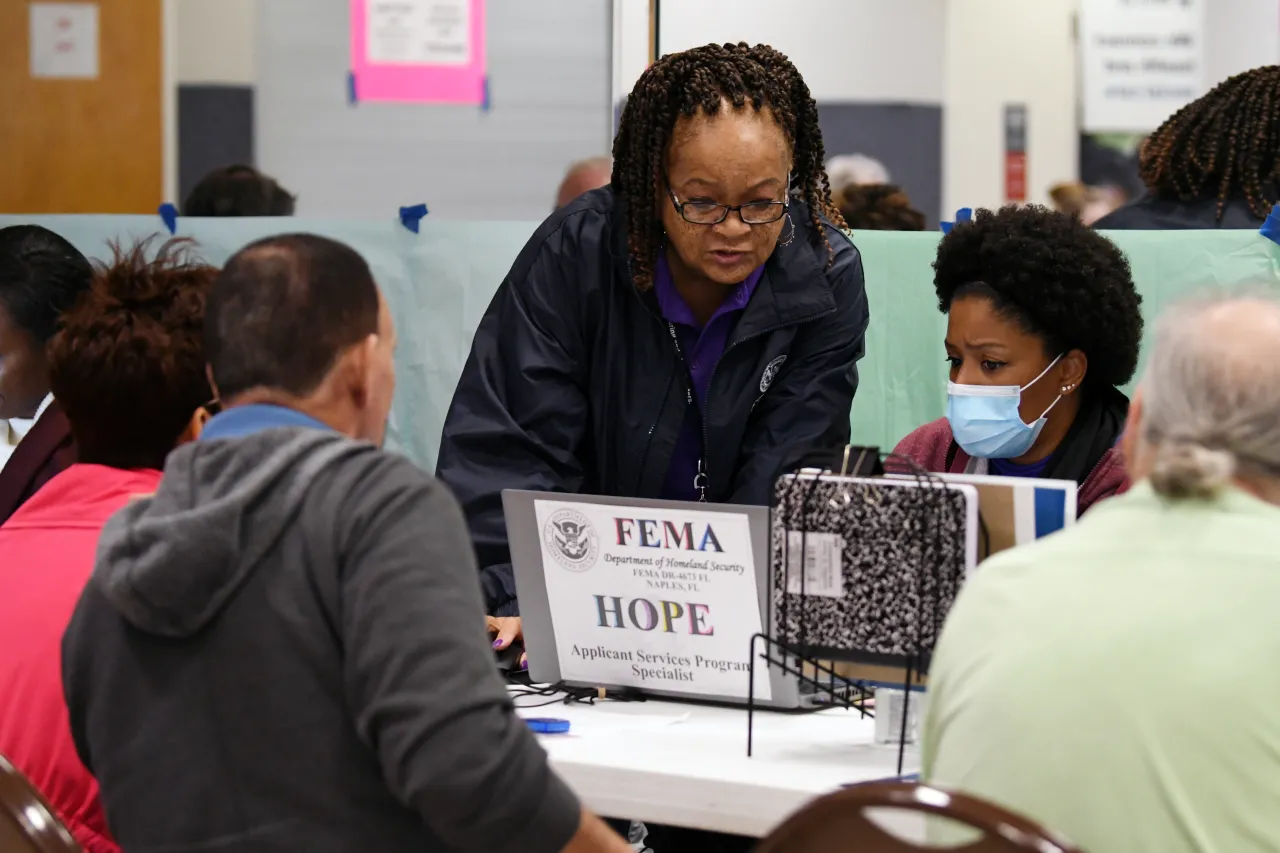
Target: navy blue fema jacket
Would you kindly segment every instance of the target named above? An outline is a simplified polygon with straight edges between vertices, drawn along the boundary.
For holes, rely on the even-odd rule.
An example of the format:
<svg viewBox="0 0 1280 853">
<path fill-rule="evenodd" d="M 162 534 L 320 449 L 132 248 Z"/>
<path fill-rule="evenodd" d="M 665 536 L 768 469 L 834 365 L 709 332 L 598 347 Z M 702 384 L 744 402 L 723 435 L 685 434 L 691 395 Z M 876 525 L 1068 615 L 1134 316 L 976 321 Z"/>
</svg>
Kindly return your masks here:
<svg viewBox="0 0 1280 853">
<path fill-rule="evenodd" d="M 464 508 L 480 563 L 487 606 L 492 616 L 519 615 L 500 496 L 504 488 L 628 497 L 658 497 L 690 401 L 690 376 L 652 292 L 641 293 L 631 284 L 624 212 L 608 187 L 588 193 L 549 217 L 524 247 L 482 318 L 443 429 L 437 475 L 451 487 Z M 812 232 L 807 206 L 793 199 L 790 212 L 797 230 L 790 246 L 779 243 L 712 376 L 704 416 L 704 456 L 708 501 L 768 505 L 775 475 L 789 457 L 815 446 L 838 446 L 849 441 L 849 417 L 869 318 L 861 259 L 848 237 L 831 225 L 825 230 L 836 257 L 827 269 L 827 248 Z"/>
</svg>

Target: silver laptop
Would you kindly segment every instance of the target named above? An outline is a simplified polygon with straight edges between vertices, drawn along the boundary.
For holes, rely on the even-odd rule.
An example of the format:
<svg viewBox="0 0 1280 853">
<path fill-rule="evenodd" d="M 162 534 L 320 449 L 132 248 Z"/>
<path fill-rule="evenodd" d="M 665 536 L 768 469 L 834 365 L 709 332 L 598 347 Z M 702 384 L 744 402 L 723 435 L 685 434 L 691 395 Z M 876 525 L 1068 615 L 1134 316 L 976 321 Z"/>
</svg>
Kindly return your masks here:
<svg viewBox="0 0 1280 853">
<path fill-rule="evenodd" d="M 765 507 L 692 503 L 678 501 L 505 490 L 502 495 L 515 583 L 519 601 L 531 678 L 537 683 L 557 683 L 562 681 L 548 597 L 535 505 L 538 500 L 553 500 L 564 503 L 607 505 L 747 515 L 754 564 L 757 576 L 758 603 L 762 625 L 767 633 L 770 623 L 771 566 L 769 509 Z M 797 676 L 784 674 L 780 668 L 770 666 L 769 673 L 771 698 L 767 701 L 757 700 L 760 705 L 778 708 L 796 708 L 803 705 Z M 645 695 L 746 704 L 747 700 L 740 696 L 716 695 L 695 695 L 643 688 Z M 573 686 L 637 689 L 626 685 L 569 683 Z M 763 642 L 756 645 L 757 655 L 766 651 Z M 744 650 L 751 640 L 743 637 Z"/>
</svg>

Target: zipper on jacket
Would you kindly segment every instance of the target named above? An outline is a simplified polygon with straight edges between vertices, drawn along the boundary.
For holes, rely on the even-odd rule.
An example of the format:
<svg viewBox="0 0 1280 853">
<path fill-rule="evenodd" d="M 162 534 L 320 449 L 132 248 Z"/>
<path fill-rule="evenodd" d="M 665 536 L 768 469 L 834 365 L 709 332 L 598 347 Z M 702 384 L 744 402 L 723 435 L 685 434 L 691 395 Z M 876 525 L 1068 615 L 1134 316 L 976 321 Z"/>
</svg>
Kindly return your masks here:
<svg viewBox="0 0 1280 853">
<path fill-rule="evenodd" d="M 707 477 L 705 471 L 704 460 L 700 458 L 697 463 L 697 470 L 694 480 L 694 487 L 698 494 L 698 502 L 707 503 L 706 491 L 707 485 Z M 705 445 L 705 429 L 704 431 L 704 447 Z"/>
<path fill-rule="evenodd" d="M 648 430 L 638 469 L 635 492 L 638 496 L 641 492 L 647 459 L 651 446 L 652 437 L 665 409 L 666 398 L 669 394 L 675 371 L 673 370 L 669 375 L 663 392 L 662 399 L 653 421 Z"/>
<path fill-rule="evenodd" d="M 1104 453 L 1103 455 L 1095 464 L 1088 475 L 1084 478 L 1078 486 L 1077 490 L 1078 494 L 1093 477 L 1101 466 L 1103 462 L 1107 457 L 1108 453 Z"/>
<path fill-rule="evenodd" d="M 710 393 L 718 366 L 736 346 L 790 326 L 801 326 L 835 313 L 834 307 L 797 322 L 776 324 L 742 338 L 730 342 L 712 368 L 709 378 L 706 404 L 709 410 Z M 709 477 L 705 471 L 704 462 L 707 455 L 708 439 L 707 418 L 705 413 L 701 417 L 702 431 L 702 458 L 698 463 L 698 473 L 695 479 L 695 488 L 700 489 L 699 501 L 706 502 L 706 496 L 709 485 Z"/>
<path fill-rule="evenodd" d="M 788 327 L 805 325 L 835 313 L 835 306 L 798 321 L 776 324 L 746 337 L 730 342 L 712 368 L 708 381 L 708 405 L 713 380 L 719 364 L 730 351 L 738 345 Z M 705 469 L 708 443 L 707 417 L 699 411 L 702 428 L 701 456 L 699 460 L 694 485 L 699 494 L 699 502 L 706 502 L 710 481 Z M 687 404 L 692 405 L 692 378 L 679 343 L 674 324 L 660 315 L 643 306 L 647 312 L 660 324 L 665 322 L 676 349 L 679 362 L 685 366 L 687 380 L 686 393 Z M 645 466 L 653 435 L 664 411 L 666 397 L 670 391 L 670 384 L 674 376 L 674 370 L 664 391 L 663 401 L 647 434 L 645 447 L 641 457 L 636 490 L 638 494 L 643 481 Z M 629 253 L 626 262 L 628 283 L 634 280 L 633 264 Z"/>
<path fill-rule="evenodd" d="M 652 437 L 665 409 L 666 399 L 670 392 L 671 384 L 675 375 L 675 368 L 673 367 L 663 391 L 662 400 L 647 433 L 638 468 L 635 490 L 636 495 L 641 494 L 649 451 L 651 450 Z M 632 286 L 631 291 L 645 312 L 661 325 L 664 320 L 648 308 L 643 302 L 638 291 Z M 629 285 L 634 281 L 634 271 L 632 261 L 629 252 L 626 259 L 627 281 Z"/>
<path fill-rule="evenodd" d="M 693 487 L 698 496 L 697 501 L 706 503 L 707 479 L 705 471 L 705 460 L 707 443 L 705 421 L 699 409 L 700 419 L 702 426 L 702 441 L 695 476 L 693 480 Z M 687 374 L 686 397 L 687 406 L 694 406 L 693 391 L 694 382 L 682 349 L 674 323 L 667 321 L 668 330 L 675 346 L 680 363 L 684 365 Z M 714 365 L 711 373 L 714 375 Z"/>
</svg>

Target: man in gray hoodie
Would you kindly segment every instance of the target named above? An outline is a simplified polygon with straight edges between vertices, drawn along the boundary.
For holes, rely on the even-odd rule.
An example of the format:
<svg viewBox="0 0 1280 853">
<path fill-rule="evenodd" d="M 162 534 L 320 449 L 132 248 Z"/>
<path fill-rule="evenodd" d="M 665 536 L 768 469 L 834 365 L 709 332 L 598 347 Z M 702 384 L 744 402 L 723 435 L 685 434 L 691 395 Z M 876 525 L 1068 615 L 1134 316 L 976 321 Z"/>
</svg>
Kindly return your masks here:
<svg viewBox="0 0 1280 853">
<path fill-rule="evenodd" d="M 548 766 L 546 755 L 513 710 L 486 639 L 478 574 L 461 512 L 448 491 L 406 459 L 379 451 L 394 386 L 392 321 L 363 258 L 343 244 L 311 235 L 285 235 L 249 245 L 230 260 L 209 295 L 204 330 L 211 377 L 227 407 L 195 441 L 170 455 L 159 491 L 116 514 L 102 533 L 97 564 L 63 641 L 63 678 L 77 750 L 100 783 L 110 830 L 128 853 L 333 851 L 535 853 L 626 853 L 630 848 L 587 811 Z"/>
</svg>

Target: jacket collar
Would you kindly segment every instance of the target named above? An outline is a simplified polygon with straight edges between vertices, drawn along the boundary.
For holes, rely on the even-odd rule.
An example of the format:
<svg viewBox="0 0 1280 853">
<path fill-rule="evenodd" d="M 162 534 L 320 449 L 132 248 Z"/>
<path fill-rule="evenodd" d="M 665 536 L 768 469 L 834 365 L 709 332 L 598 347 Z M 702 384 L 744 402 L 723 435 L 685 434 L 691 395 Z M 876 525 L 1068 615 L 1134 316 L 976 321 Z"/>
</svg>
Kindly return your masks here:
<svg viewBox="0 0 1280 853">
<path fill-rule="evenodd" d="M 71 442 L 70 425 L 55 399 L 44 411 L 0 471 L 0 523 L 7 519 L 30 493 L 32 487 L 43 474 L 47 477 L 50 466 L 58 463 L 55 457 L 60 447 Z"/>
<path fill-rule="evenodd" d="M 789 245 L 779 244 L 765 265 L 764 276 L 735 331 L 735 339 L 750 337 L 776 327 L 799 324 L 834 311 L 835 302 L 826 273 L 827 250 L 809 220 L 809 209 L 802 202 L 792 201 L 790 216 L 795 225 L 795 234 Z M 827 234 L 830 240 L 847 239 L 832 227 Z"/>
</svg>

